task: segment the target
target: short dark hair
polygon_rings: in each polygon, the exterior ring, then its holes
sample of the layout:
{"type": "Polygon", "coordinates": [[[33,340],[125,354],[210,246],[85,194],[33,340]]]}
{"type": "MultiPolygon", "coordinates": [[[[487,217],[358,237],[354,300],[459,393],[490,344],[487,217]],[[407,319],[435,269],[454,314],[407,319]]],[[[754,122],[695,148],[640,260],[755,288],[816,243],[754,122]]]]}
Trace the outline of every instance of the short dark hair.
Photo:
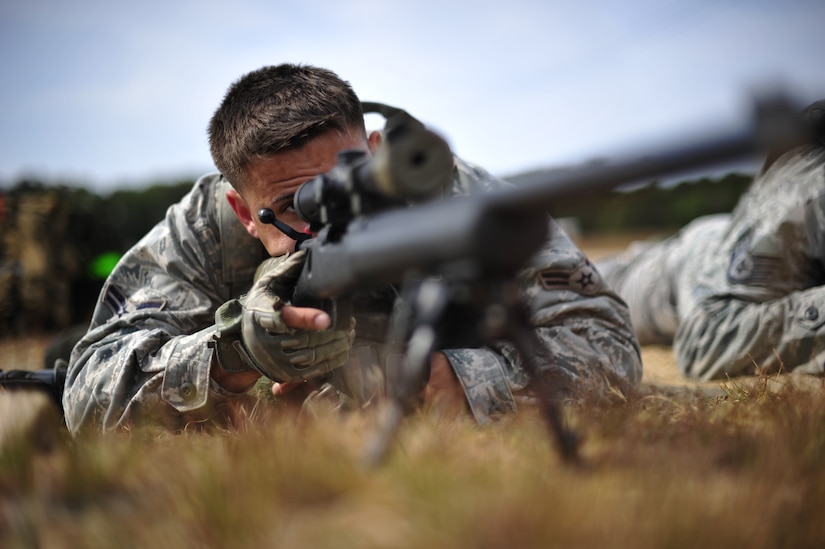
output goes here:
{"type": "Polygon", "coordinates": [[[221,104],[211,119],[208,130],[211,154],[217,168],[237,188],[245,183],[245,169],[255,158],[297,148],[326,131],[333,130],[346,133],[356,130],[366,136],[362,106],[351,85],[329,70],[306,65],[282,64],[275,66],[267,66],[244,75],[230,86],[221,104]]]}

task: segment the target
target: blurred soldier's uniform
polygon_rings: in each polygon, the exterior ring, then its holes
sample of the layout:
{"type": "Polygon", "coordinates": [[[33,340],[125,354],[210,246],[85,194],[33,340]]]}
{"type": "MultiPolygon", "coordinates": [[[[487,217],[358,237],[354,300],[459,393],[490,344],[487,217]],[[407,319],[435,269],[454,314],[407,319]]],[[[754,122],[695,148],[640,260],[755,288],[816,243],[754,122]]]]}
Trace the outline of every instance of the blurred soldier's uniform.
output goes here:
{"type": "MultiPolygon", "coordinates": [[[[124,256],[104,286],[94,314],[91,330],[74,349],[64,401],[67,424],[73,432],[87,425],[108,430],[151,415],[175,429],[210,417],[210,411],[234,397],[209,378],[213,350],[208,345],[215,330],[215,311],[221,304],[249,290],[256,267],[268,256],[260,242],[247,234],[224,198],[230,183],[216,174],[202,177],[183,200],[170,208],[165,219],[124,256]]],[[[586,380],[598,384],[611,377],[635,383],[642,377],[639,350],[623,303],[604,286],[598,273],[562,231],[552,230],[553,238],[524,272],[524,286],[542,342],[542,366],[563,386],[586,380]]],[[[483,422],[493,414],[514,411],[517,396],[527,394],[528,379],[512,346],[501,344],[487,348],[444,350],[462,384],[476,420],[483,422]]],[[[385,360],[372,327],[386,323],[391,301],[361,308],[350,360],[341,370],[349,393],[365,392],[351,381],[385,360]]],[[[455,192],[472,192],[500,182],[482,170],[457,161],[455,192]]]]}
{"type": "Polygon", "coordinates": [[[757,177],[731,214],[698,218],[674,236],[658,244],[635,244],[623,255],[598,264],[608,284],[627,301],[640,343],[673,343],[679,366],[686,376],[705,379],[759,372],[793,371],[822,374],[825,366],[825,192],[825,144],[801,146],[783,154],[757,177]]]}

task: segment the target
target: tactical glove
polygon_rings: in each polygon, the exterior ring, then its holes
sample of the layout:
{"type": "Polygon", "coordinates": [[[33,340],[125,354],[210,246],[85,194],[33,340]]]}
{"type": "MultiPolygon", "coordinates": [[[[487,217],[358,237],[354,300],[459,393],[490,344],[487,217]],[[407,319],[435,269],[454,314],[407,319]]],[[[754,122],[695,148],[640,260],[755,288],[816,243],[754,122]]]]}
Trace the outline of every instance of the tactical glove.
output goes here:
{"type": "Polygon", "coordinates": [[[220,307],[216,313],[215,349],[220,367],[229,373],[253,369],[270,379],[280,382],[299,381],[323,375],[343,365],[347,360],[354,337],[354,320],[348,330],[307,331],[288,328],[281,317],[281,310],[288,301],[305,261],[306,253],[302,252],[265,260],[256,271],[254,282],[249,293],[237,300],[231,300],[220,307]]]}

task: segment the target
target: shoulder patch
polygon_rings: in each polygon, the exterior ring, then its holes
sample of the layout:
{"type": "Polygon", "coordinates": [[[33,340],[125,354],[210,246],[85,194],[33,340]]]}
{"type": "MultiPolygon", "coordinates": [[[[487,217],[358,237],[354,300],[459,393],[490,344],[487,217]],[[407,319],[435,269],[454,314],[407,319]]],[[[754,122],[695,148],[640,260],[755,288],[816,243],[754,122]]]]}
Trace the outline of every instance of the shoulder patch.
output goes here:
{"type": "Polygon", "coordinates": [[[108,285],[102,300],[113,315],[118,317],[128,314],[143,310],[162,310],[166,304],[166,299],[162,296],[158,294],[151,294],[143,290],[139,291],[131,298],[126,297],[124,293],[118,288],[112,285],[108,285]]]}
{"type": "Polygon", "coordinates": [[[586,259],[573,269],[559,270],[548,269],[537,272],[537,280],[545,290],[570,290],[585,295],[592,295],[601,291],[604,286],[603,281],[599,272],[592,264],[589,260],[586,259]]]}
{"type": "Polygon", "coordinates": [[[769,256],[759,255],[751,253],[752,232],[748,231],[738,241],[733,250],[727,272],[728,282],[733,285],[739,284],[756,285],[767,285],[777,266],[778,258],[769,256]]]}

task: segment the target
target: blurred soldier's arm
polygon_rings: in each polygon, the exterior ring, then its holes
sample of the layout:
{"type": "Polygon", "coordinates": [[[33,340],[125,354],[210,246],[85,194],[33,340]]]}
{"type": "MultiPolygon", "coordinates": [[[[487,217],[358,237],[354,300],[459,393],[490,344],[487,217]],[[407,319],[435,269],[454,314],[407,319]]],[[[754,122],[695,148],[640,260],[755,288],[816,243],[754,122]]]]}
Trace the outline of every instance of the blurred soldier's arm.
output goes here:
{"type": "Polygon", "coordinates": [[[713,254],[707,258],[695,279],[681,278],[679,286],[679,307],[685,312],[673,344],[680,367],[688,377],[707,379],[761,372],[795,371],[821,374],[825,367],[825,229],[825,147],[806,146],[784,154],[756,179],[733,213],[731,225],[713,254]]]}

